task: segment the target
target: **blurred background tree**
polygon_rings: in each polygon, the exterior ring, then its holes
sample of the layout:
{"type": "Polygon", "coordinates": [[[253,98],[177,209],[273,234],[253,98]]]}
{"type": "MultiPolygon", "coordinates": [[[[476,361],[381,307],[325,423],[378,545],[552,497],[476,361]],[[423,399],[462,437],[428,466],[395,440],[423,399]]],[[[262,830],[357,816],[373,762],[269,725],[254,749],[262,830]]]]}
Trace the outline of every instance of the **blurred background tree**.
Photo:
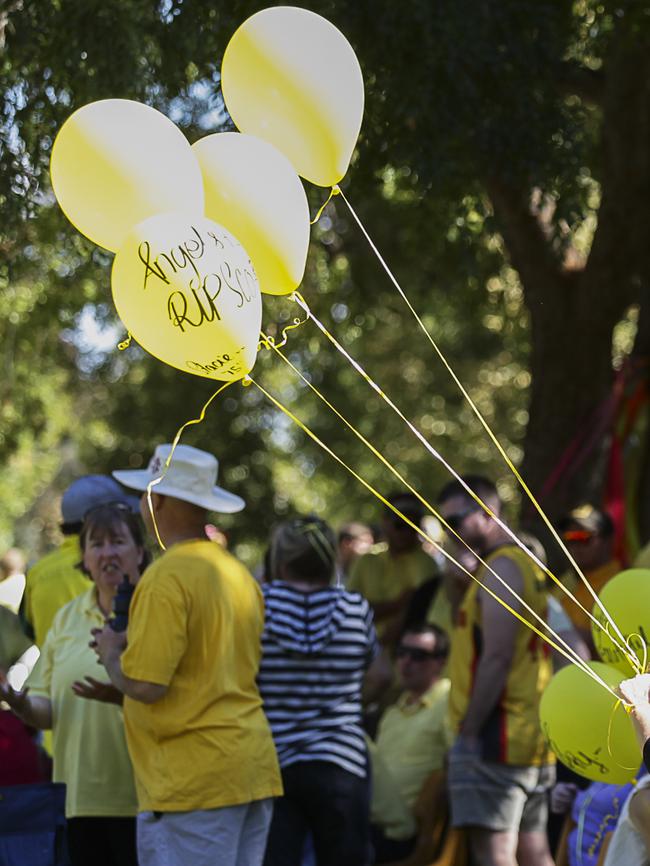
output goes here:
{"type": "MultiPolygon", "coordinates": [[[[343,187],[445,355],[552,517],[583,498],[600,500],[607,482],[614,386],[627,394],[619,369],[635,371],[643,404],[648,350],[648,194],[650,182],[650,10],[643,0],[604,3],[593,0],[409,0],[400,4],[345,0],[303,3],[329,18],[348,36],[362,63],[368,98],[359,146],[343,187]],[[569,447],[575,458],[556,478],[569,447]]],[[[92,100],[114,96],[144,100],[169,114],[193,141],[205,133],[232,128],[218,88],[222,52],[237,24],[268,3],[234,0],[225,10],[207,0],[43,0],[38,5],[16,0],[0,5],[1,78],[0,196],[3,218],[0,240],[0,344],[6,371],[0,386],[0,542],[18,541],[35,552],[54,537],[57,494],[77,472],[144,465],[155,442],[171,438],[180,424],[197,414],[214,385],[161,365],[134,346],[123,353],[114,348],[123,335],[110,301],[110,257],[76,234],[53,202],[47,170],[53,136],[72,110],[92,100]]],[[[508,471],[365,244],[344,205],[334,199],[315,228],[302,294],[316,312],[458,471],[482,471],[498,479],[514,514],[519,500],[508,471]]],[[[183,441],[215,451],[223,462],[222,481],[249,501],[246,513],[226,523],[240,556],[255,562],[270,523],[292,510],[315,509],[334,521],[377,516],[378,504],[256,391],[236,385],[219,397],[202,426],[190,428],[183,441]]],[[[447,475],[309,323],[291,333],[288,355],[424,494],[432,496],[447,475]]],[[[254,374],[384,494],[396,488],[388,473],[273,355],[262,351],[254,374]]],[[[641,416],[623,443],[635,456],[627,487],[633,529],[650,536],[647,446],[641,416]]],[[[275,330],[299,313],[288,300],[266,298],[264,324],[275,330]]],[[[314,212],[326,192],[308,189],[314,212]]]]}

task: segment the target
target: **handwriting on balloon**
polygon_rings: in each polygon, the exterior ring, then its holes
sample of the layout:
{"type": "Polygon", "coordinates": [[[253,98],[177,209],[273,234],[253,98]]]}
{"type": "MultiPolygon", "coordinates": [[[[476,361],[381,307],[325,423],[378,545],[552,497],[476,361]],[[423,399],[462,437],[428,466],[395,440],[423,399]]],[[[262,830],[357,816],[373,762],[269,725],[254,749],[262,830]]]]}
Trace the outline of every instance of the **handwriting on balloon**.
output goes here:
{"type": "Polygon", "coordinates": [[[138,247],[138,257],[144,266],[143,290],[147,289],[150,279],[156,279],[173,288],[167,299],[167,309],[170,321],[185,334],[186,328],[199,328],[206,322],[218,321],[222,318],[217,300],[223,290],[237,297],[237,309],[252,301],[259,289],[253,267],[232,267],[225,257],[228,247],[237,247],[241,249],[241,245],[228,233],[221,235],[213,231],[207,231],[204,236],[195,226],[191,226],[191,236],[167,250],[154,255],[149,241],[143,240],[138,247]],[[219,265],[219,272],[203,274],[200,268],[200,262],[209,246],[215,247],[224,253],[224,259],[219,265]],[[178,285],[178,276],[187,280],[186,286],[178,285]]]}
{"type": "MultiPolygon", "coordinates": [[[[598,653],[604,662],[616,666],[624,661],[628,663],[632,673],[632,666],[623,649],[613,643],[609,633],[611,626],[601,611],[595,611],[596,618],[603,627],[604,631],[599,630],[595,632],[595,642],[598,653]]],[[[639,624],[630,634],[623,633],[628,649],[636,656],[640,663],[644,661],[646,654],[646,647],[650,646],[643,624],[639,624]]]]}
{"type": "Polygon", "coordinates": [[[218,378],[236,375],[243,370],[243,365],[239,357],[244,350],[243,346],[233,354],[224,353],[205,363],[192,360],[186,362],[189,369],[194,372],[199,372],[204,375],[208,375],[216,374],[218,378]]]}
{"type": "Polygon", "coordinates": [[[570,750],[563,750],[551,736],[549,728],[547,724],[543,724],[543,731],[545,738],[554,754],[559,758],[561,762],[571,769],[579,773],[588,769],[594,769],[603,776],[607,776],[610,771],[607,765],[600,761],[598,757],[602,750],[600,747],[590,754],[583,750],[576,751],[570,750]]]}

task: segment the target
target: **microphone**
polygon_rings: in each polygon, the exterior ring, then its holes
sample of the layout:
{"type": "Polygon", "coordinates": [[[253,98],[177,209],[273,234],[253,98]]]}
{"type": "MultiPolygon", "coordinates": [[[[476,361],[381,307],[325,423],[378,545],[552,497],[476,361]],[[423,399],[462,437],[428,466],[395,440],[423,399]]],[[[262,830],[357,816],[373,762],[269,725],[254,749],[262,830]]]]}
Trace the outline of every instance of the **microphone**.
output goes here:
{"type": "Polygon", "coordinates": [[[131,599],[135,588],[131,583],[127,574],[124,574],[122,581],[118,587],[113,603],[113,612],[114,616],[109,621],[110,627],[116,632],[122,632],[126,631],[128,623],[128,615],[131,599]]]}

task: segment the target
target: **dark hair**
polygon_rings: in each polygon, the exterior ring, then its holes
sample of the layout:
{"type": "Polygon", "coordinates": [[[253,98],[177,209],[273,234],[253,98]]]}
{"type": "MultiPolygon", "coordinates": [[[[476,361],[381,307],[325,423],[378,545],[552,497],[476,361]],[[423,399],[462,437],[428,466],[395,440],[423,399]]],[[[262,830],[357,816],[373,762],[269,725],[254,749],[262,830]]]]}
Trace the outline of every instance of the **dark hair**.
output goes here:
{"type": "MultiPolygon", "coordinates": [[[[494,498],[500,505],[501,501],[497,489],[494,483],[483,475],[468,475],[463,477],[464,482],[481,500],[485,502],[487,498],[494,498]]],[[[467,498],[472,499],[471,495],[463,486],[460,481],[453,479],[444,486],[439,493],[437,499],[439,506],[456,495],[461,495],[467,498]]]]}
{"type": "MultiPolygon", "coordinates": [[[[143,548],[143,558],[140,567],[140,572],[144,570],[151,560],[145,546],[141,518],[122,503],[112,503],[91,508],[87,513],[80,531],[80,546],[83,554],[88,539],[95,534],[108,535],[116,535],[121,525],[125,525],[128,529],[136,546],[143,548]]],[[[85,571],[83,563],[79,563],[80,570],[85,571]]]]}
{"type": "Polygon", "coordinates": [[[592,533],[604,539],[614,536],[615,528],[612,518],[608,512],[587,503],[578,506],[560,518],[557,523],[557,527],[560,532],[566,532],[574,526],[592,533]]]}
{"type": "Polygon", "coordinates": [[[346,540],[353,540],[359,538],[364,535],[372,535],[372,531],[370,527],[365,524],[358,522],[350,522],[341,526],[338,532],[337,539],[339,543],[346,540]]]}
{"type": "Polygon", "coordinates": [[[435,624],[423,622],[419,623],[415,623],[406,627],[401,634],[401,638],[408,634],[419,635],[432,635],[435,639],[435,654],[441,658],[447,658],[450,650],[450,641],[447,632],[435,624]]]}
{"type": "Polygon", "coordinates": [[[287,574],[294,579],[317,583],[328,582],[333,577],[336,555],[336,539],[333,531],[327,523],[316,516],[311,515],[282,523],[275,531],[271,543],[271,570],[273,580],[278,579],[280,566],[283,566],[287,574]]]}
{"type": "MultiPolygon", "coordinates": [[[[424,515],[425,511],[421,501],[412,493],[408,491],[397,491],[386,497],[387,502],[396,507],[401,511],[410,515],[419,515],[420,519],[424,515]],[[397,503],[403,503],[400,505],[397,503]]],[[[394,513],[391,508],[386,508],[393,515],[394,513]]]]}
{"type": "Polygon", "coordinates": [[[59,527],[61,532],[64,536],[79,535],[84,524],[82,522],[76,522],[72,523],[61,523],[59,527]]]}

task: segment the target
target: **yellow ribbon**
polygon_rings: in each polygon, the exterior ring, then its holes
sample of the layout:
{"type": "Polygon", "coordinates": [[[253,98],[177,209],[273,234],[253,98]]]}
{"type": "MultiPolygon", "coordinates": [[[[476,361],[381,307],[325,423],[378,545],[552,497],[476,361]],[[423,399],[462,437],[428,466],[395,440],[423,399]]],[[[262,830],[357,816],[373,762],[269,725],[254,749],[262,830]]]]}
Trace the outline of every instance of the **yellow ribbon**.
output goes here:
{"type": "MultiPolygon", "coordinates": [[[[447,370],[491,440],[533,505],[591,595],[615,630],[624,645],[625,638],[589,583],[566,546],[507,454],[494,433],[433,338],[409,300],[343,192],[339,188],[339,193],[384,270],[409,309],[427,339],[447,370]]],[[[489,509],[472,493],[474,499],[490,514],[489,509]]],[[[630,661],[637,670],[638,662],[634,656],[630,661]]]]}
{"type": "Polygon", "coordinates": [[[127,332],[127,336],[124,341],[119,342],[117,347],[119,351],[123,351],[127,349],[130,345],[132,340],[132,336],[130,332],[127,332]]]}
{"type": "Polygon", "coordinates": [[[508,583],[480,556],[469,545],[447,522],[444,518],[404,477],[372,443],[350,422],[346,419],[290,360],[280,351],[279,347],[272,346],[276,353],[300,378],[316,395],[388,469],[424,506],[467,550],[471,552],[484,567],[489,572],[509,591],[511,595],[543,625],[556,640],[562,644],[569,653],[564,653],[565,657],[586,672],[588,667],[584,661],[570,645],[546,623],[544,619],[526,603],[508,583]]]}
{"type": "Polygon", "coordinates": [[[324,203],[319,209],[315,217],[310,221],[310,225],[314,225],[321,217],[323,212],[333,197],[337,195],[342,194],[340,189],[338,185],[334,185],[331,189],[328,197],[324,203]]]}
{"type": "Polygon", "coordinates": [[[232,382],[226,382],[213,393],[203,406],[199,416],[184,423],[177,432],[174,438],[170,452],[165,462],[161,475],[149,482],[146,490],[148,507],[157,541],[162,550],[167,550],[159,532],[153,508],[152,499],[152,491],[153,487],[161,483],[166,475],[181,437],[186,428],[195,424],[199,424],[204,420],[207,409],[211,404],[232,382]]]}
{"type": "Polygon", "coordinates": [[[293,319],[292,323],[287,325],[282,330],[279,344],[275,342],[275,338],[271,335],[264,334],[262,331],[260,334],[260,340],[258,344],[258,352],[263,348],[269,350],[273,348],[275,349],[283,347],[288,343],[288,332],[299,327],[307,321],[309,317],[307,316],[304,320],[297,317],[293,319]]]}
{"type": "MultiPolygon", "coordinates": [[[[323,334],[389,407],[396,413],[434,458],[440,462],[445,468],[462,486],[467,493],[507,534],[516,545],[561,588],[564,593],[600,628],[605,631],[614,644],[630,661],[635,670],[638,670],[638,661],[635,656],[629,653],[622,635],[622,644],[618,643],[592,613],[577,600],[566,586],[549,570],[548,566],[539,559],[468,485],[456,471],[428,441],[364,369],[361,364],[354,359],[319,320],[313,313],[302,296],[297,291],[293,297],[323,334]]],[[[602,608],[613,626],[617,628],[602,604],[602,608]]]]}
{"type": "MultiPolygon", "coordinates": [[[[509,605],[458,561],[424,530],[418,526],[380,493],[341,458],[337,455],[303,422],[260,384],[249,375],[242,381],[245,386],[252,384],[271,402],[301,429],[307,435],[358,481],[386,507],[398,516],[445,557],[480,586],[491,596],[521,622],[559,653],[565,657],[571,662],[575,663],[573,659],[553,640],[543,633],[509,605]]],[[[581,669],[611,694],[614,698],[619,699],[616,694],[591,668],[585,667],[581,669]]],[[[548,626],[544,623],[548,631],[554,634],[548,626]]]]}

